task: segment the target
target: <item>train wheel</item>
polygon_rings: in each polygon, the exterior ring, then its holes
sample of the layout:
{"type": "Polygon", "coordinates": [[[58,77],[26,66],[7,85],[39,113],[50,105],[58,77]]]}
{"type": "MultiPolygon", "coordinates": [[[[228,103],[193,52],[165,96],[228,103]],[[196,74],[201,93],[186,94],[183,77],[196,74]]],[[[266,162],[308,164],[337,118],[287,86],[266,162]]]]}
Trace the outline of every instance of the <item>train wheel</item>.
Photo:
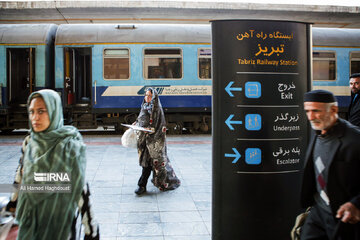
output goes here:
{"type": "Polygon", "coordinates": [[[183,127],[183,123],[181,122],[177,122],[175,128],[174,127],[175,133],[175,134],[179,135],[182,134],[183,127]]]}
{"type": "Polygon", "coordinates": [[[118,134],[123,134],[124,132],[124,128],[120,125],[122,124],[117,124],[113,127],[115,127],[115,133],[118,134]]]}
{"type": "Polygon", "coordinates": [[[198,121],[194,121],[193,123],[192,121],[192,126],[188,128],[190,133],[193,134],[197,134],[201,131],[199,131],[200,129],[200,125],[198,121]]]}
{"type": "Polygon", "coordinates": [[[199,132],[193,128],[189,128],[189,132],[192,134],[196,134],[199,132]]]}
{"type": "Polygon", "coordinates": [[[206,123],[202,123],[201,122],[200,127],[201,132],[206,133],[209,131],[209,127],[206,123]]]}
{"type": "Polygon", "coordinates": [[[137,114],[133,113],[132,113],[130,114],[129,114],[125,116],[124,115],[124,120],[126,124],[131,124],[135,122],[137,118],[137,114]]]}

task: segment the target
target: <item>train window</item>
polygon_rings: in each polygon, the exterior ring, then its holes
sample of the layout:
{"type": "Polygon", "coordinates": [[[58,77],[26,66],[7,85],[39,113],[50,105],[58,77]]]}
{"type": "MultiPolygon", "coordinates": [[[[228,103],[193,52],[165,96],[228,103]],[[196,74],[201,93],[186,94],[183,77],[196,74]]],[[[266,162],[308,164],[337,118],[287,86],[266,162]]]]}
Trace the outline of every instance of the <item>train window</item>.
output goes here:
{"type": "Polygon", "coordinates": [[[314,51],[313,54],[313,80],[328,80],[326,81],[332,80],[336,80],[336,59],[335,52],[318,52],[314,51]]]}
{"type": "Polygon", "coordinates": [[[350,55],[350,74],[356,73],[360,73],[360,52],[351,52],[350,55]]]}
{"type": "Polygon", "coordinates": [[[209,48],[201,48],[199,49],[198,50],[198,70],[199,78],[202,79],[208,80],[211,79],[211,49],[209,48]]]}
{"type": "Polygon", "coordinates": [[[130,58],[129,49],[122,48],[124,49],[104,49],[104,53],[103,55],[104,59],[103,64],[103,71],[104,79],[107,80],[125,80],[129,79],[130,75],[130,58]]]}
{"type": "Polygon", "coordinates": [[[182,50],[178,48],[169,48],[165,49],[161,48],[162,49],[156,48],[148,48],[144,50],[144,79],[182,79],[182,50]]]}

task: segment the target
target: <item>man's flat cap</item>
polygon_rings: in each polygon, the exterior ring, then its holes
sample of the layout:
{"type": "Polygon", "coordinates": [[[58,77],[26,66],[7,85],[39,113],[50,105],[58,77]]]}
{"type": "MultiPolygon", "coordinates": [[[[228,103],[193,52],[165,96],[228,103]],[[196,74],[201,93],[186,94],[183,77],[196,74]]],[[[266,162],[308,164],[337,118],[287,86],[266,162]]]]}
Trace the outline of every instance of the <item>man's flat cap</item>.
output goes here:
{"type": "Polygon", "coordinates": [[[330,91],[322,90],[314,90],[312,91],[306,92],[304,95],[304,102],[320,102],[327,103],[336,102],[336,99],[334,95],[330,91]]]}
{"type": "Polygon", "coordinates": [[[356,78],[360,77],[360,73],[355,73],[351,75],[350,78],[351,79],[352,78],[356,78]]]}

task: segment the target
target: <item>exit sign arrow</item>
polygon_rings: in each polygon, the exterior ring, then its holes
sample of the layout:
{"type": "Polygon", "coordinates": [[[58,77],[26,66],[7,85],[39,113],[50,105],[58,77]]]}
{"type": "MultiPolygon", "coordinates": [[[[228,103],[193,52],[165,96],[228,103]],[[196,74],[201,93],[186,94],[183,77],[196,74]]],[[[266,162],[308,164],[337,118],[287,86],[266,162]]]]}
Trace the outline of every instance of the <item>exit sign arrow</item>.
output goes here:
{"type": "Polygon", "coordinates": [[[231,114],[227,119],[225,122],[229,128],[230,130],[234,130],[233,126],[231,125],[234,124],[242,124],[242,121],[232,121],[232,119],[234,116],[234,114],[231,114]]]}
{"type": "Polygon", "coordinates": [[[232,148],[232,149],[234,153],[235,154],[231,154],[225,153],[225,157],[234,157],[234,161],[233,159],[232,163],[236,163],[239,159],[241,156],[241,155],[237,150],[236,148],[232,148]]]}
{"type": "Polygon", "coordinates": [[[230,97],[234,97],[233,93],[230,91],[242,91],[242,88],[234,88],[236,87],[232,88],[231,86],[235,83],[232,81],[230,81],[228,85],[225,87],[225,91],[229,94],[230,97]]]}

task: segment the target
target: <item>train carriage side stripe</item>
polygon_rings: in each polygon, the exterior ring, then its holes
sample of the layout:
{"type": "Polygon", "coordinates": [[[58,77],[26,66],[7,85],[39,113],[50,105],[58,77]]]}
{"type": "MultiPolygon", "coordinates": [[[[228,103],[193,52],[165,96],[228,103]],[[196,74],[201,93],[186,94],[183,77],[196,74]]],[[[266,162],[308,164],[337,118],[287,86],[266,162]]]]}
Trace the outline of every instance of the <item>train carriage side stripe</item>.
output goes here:
{"type": "Polygon", "coordinates": [[[48,44],[42,43],[15,43],[17,44],[13,43],[0,43],[0,45],[13,46],[27,46],[42,45],[46,45],[48,44]]]}
{"type": "Polygon", "coordinates": [[[211,45],[211,43],[199,43],[193,42],[195,43],[185,42],[187,43],[181,42],[113,42],[109,43],[56,43],[57,46],[71,45],[113,45],[124,44],[122,45],[129,44],[133,45],[144,44],[159,44],[170,45],[174,44],[189,45],[211,45]]]}

